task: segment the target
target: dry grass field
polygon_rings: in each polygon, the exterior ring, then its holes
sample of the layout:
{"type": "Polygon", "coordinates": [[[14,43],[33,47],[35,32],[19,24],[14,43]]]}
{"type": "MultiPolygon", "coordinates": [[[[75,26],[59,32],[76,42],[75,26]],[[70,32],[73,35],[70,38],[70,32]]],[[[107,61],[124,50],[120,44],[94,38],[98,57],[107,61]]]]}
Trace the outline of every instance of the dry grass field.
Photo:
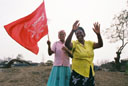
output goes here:
{"type": "MultiPolygon", "coordinates": [[[[46,85],[52,66],[30,66],[26,67],[18,67],[8,68],[0,69],[0,86],[46,86],[46,85]]],[[[96,71],[95,81],[96,85],[97,86],[128,86],[128,75],[127,75],[123,72],[114,72],[96,71]]]]}

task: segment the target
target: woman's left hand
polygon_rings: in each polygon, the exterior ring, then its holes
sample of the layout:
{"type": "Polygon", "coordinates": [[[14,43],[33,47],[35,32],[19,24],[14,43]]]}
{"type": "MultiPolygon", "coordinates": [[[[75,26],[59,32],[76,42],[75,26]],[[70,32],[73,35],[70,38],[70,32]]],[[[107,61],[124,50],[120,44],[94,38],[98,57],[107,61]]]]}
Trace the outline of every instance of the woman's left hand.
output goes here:
{"type": "Polygon", "coordinates": [[[67,47],[63,46],[62,49],[63,50],[66,52],[70,52],[70,51],[67,47]]]}
{"type": "Polygon", "coordinates": [[[64,46],[63,45],[62,50],[67,51],[68,49],[64,46]]]}
{"type": "Polygon", "coordinates": [[[96,34],[100,34],[100,24],[97,22],[93,24],[94,26],[93,30],[96,34]]]}

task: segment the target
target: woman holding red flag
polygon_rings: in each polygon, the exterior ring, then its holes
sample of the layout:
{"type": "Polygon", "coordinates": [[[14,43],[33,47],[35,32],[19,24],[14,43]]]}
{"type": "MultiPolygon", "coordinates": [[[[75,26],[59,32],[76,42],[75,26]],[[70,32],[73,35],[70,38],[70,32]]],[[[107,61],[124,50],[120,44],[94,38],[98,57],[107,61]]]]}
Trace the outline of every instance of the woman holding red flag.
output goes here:
{"type": "Polygon", "coordinates": [[[70,74],[70,66],[69,55],[68,57],[69,53],[66,47],[65,46],[65,38],[66,34],[64,30],[60,30],[62,31],[59,31],[58,35],[59,41],[55,42],[52,47],[51,49],[51,42],[49,40],[47,41],[48,47],[48,54],[50,55],[55,54],[54,59],[53,67],[51,71],[51,73],[48,80],[47,85],[48,86],[69,86],[70,74]]]}

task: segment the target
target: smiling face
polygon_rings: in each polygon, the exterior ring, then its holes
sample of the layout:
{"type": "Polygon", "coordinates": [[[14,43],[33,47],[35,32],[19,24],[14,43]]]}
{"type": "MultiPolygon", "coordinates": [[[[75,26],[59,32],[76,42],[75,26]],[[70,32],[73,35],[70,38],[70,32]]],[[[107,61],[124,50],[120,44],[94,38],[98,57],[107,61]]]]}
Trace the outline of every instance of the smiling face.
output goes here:
{"type": "Polygon", "coordinates": [[[84,40],[85,34],[83,30],[78,28],[75,33],[78,40],[80,42],[84,40]]]}

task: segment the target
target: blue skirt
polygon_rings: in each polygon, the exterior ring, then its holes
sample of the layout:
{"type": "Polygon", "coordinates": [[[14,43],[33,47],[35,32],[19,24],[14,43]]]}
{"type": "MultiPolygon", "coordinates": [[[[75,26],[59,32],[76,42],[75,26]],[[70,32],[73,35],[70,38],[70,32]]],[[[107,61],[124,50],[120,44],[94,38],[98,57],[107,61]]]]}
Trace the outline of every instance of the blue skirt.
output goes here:
{"type": "Polygon", "coordinates": [[[70,76],[71,72],[70,67],[60,66],[53,66],[52,70],[49,77],[47,84],[47,86],[69,86],[70,76]]]}

